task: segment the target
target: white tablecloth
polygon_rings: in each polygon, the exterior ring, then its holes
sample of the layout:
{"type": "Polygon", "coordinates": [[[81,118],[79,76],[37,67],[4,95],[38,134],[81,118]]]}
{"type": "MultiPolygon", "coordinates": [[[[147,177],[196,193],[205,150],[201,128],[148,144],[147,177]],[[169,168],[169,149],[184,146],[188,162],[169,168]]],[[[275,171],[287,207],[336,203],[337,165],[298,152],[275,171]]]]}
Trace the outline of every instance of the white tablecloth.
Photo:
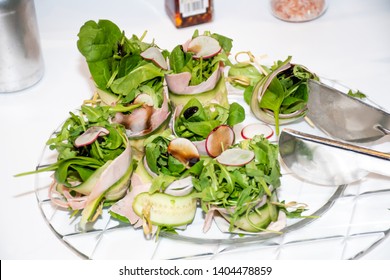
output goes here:
{"type": "MultiPolygon", "coordinates": [[[[335,79],[349,86],[360,90],[386,109],[390,111],[390,93],[388,84],[390,77],[390,0],[328,0],[329,8],[323,16],[313,21],[304,23],[289,23],[281,21],[271,15],[268,2],[264,0],[214,0],[215,16],[212,23],[177,30],[164,12],[164,0],[116,0],[112,1],[94,0],[79,1],[75,0],[60,1],[36,0],[35,3],[45,64],[45,74],[40,82],[27,90],[0,95],[1,150],[0,165],[0,259],[80,259],[78,255],[57,238],[41,215],[34,192],[34,176],[14,178],[13,174],[33,169],[37,164],[45,142],[52,131],[68,116],[68,112],[78,107],[83,100],[89,98],[93,92],[93,86],[90,80],[86,63],[76,48],[77,34],[81,25],[87,20],[110,19],[129,34],[141,35],[147,29],[147,41],[155,39],[159,46],[169,49],[189,38],[196,28],[202,31],[207,30],[225,35],[233,39],[233,52],[249,50],[256,55],[267,55],[271,60],[284,59],[291,54],[293,60],[326,77],[335,79]]],[[[369,259],[390,259],[390,238],[386,239],[362,258],[369,259]]]]}

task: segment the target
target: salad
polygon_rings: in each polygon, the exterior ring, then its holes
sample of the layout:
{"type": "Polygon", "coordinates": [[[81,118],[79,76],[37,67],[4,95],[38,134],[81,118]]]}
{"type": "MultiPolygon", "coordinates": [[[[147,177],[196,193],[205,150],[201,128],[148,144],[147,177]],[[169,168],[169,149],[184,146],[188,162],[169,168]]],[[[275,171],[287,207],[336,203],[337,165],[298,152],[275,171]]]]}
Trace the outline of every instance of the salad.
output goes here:
{"type": "MultiPolygon", "coordinates": [[[[154,42],[148,43],[143,41],[145,34],[139,38],[134,35],[127,39],[125,32],[120,30],[118,26],[109,20],[99,20],[98,22],[88,21],[79,29],[77,45],[80,52],[85,58],[90,72],[97,89],[97,93],[101,103],[109,105],[120,105],[124,107],[135,105],[141,105],[130,113],[125,110],[124,112],[118,111],[112,120],[125,126],[128,137],[132,140],[142,139],[160,129],[164,129],[168,123],[171,110],[164,89],[164,76],[168,68],[166,60],[168,52],[159,48],[154,42]]],[[[132,144],[140,150],[142,146],[142,142],[133,141],[132,144]]]]}
{"type": "Polygon", "coordinates": [[[196,30],[191,39],[182,45],[178,45],[170,52],[169,59],[170,72],[165,75],[167,86],[169,93],[169,97],[174,107],[179,107],[179,111],[191,98],[196,98],[204,105],[211,103],[216,103],[222,106],[228,107],[229,105],[226,86],[224,78],[224,65],[231,65],[228,56],[232,47],[232,39],[219,34],[208,32],[201,34],[196,30]]]}
{"type": "Polygon", "coordinates": [[[174,115],[172,123],[172,128],[176,136],[185,138],[191,140],[195,144],[202,155],[207,155],[212,157],[216,157],[225,149],[234,143],[235,137],[233,130],[234,125],[241,123],[245,120],[245,110],[241,105],[235,102],[231,103],[228,108],[218,104],[212,103],[204,106],[197,98],[191,98],[178,115],[174,115]]]}
{"type": "Polygon", "coordinates": [[[30,172],[18,174],[20,176],[40,172],[53,171],[53,181],[49,190],[49,196],[54,204],[62,208],[70,210],[75,215],[81,211],[81,220],[79,225],[82,230],[86,229],[88,224],[95,221],[101,213],[102,208],[124,197],[128,190],[133,169],[132,151],[123,126],[108,121],[110,115],[114,114],[116,107],[102,106],[94,107],[83,105],[78,113],[70,113],[70,117],[65,121],[58,133],[47,141],[47,145],[58,153],[56,162],[46,167],[30,172]]]}
{"type": "Polygon", "coordinates": [[[244,140],[232,146],[215,158],[200,156],[195,146],[188,139],[174,137],[168,129],[162,136],[153,136],[147,139],[145,158],[139,163],[132,177],[132,188],[127,196],[111,207],[110,214],[122,221],[131,223],[136,227],[142,226],[146,235],[154,234],[161,230],[168,230],[173,231],[188,225],[193,221],[198,203],[205,214],[204,232],[209,229],[214,216],[221,215],[229,224],[229,232],[233,232],[238,229],[248,232],[277,231],[283,228],[286,222],[286,215],[294,215],[303,209],[289,213],[284,204],[278,202],[276,189],[280,186],[281,173],[278,158],[278,147],[260,135],[252,139],[244,140]],[[272,225],[272,230],[267,228],[272,225]]]}
{"type": "Polygon", "coordinates": [[[229,103],[223,68],[229,64],[229,81],[245,89],[244,96],[257,117],[271,113],[277,126],[281,115],[297,111],[303,115],[307,98],[306,81],[314,75],[300,65],[292,65],[288,59],[260,72],[250,64],[231,64],[228,58],[232,47],[232,40],[216,33],[206,32],[200,36],[197,30],[189,41],[176,47],[170,52],[160,49],[154,42],[148,43],[134,35],[130,38],[109,20],[87,21],[80,29],[77,47],[85,58],[97,90],[93,99],[85,101],[76,113],[71,113],[57,134],[47,141],[49,148],[57,152],[57,161],[49,166],[22,175],[48,171],[53,172],[53,182],[48,193],[54,204],[69,210],[72,216],[80,215],[80,230],[87,231],[100,216],[104,207],[113,218],[136,227],[142,227],[146,236],[153,236],[162,230],[172,231],[181,230],[192,223],[197,211],[204,211],[204,232],[210,228],[212,220],[223,221],[228,224],[228,232],[247,232],[279,231],[284,227],[286,217],[299,217],[305,208],[288,211],[286,203],[278,201],[277,190],[280,186],[280,168],[278,160],[278,147],[267,139],[268,135],[258,135],[248,125],[242,141],[236,142],[234,126],[245,121],[245,109],[237,102],[229,103]]]}
{"type": "Polygon", "coordinates": [[[180,226],[184,226],[191,223],[195,215],[197,207],[197,200],[193,195],[193,187],[192,180],[194,176],[198,176],[203,167],[203,162],[196,147],[189,139],[174,137],[169,129],[159,135],[155,135],[148,138],[145,142],[145,154],[142,160],[138,162],[138,165],[132,177],[131,190],[127,196],[110,208],[110,214],[124,222],[130,223],[135,227],[143,226],[145,235],[153,234],[162,228],[168,228],[180,226]]]}
{"type": "Polygon", "coordinates": [[[229,80],[233,86],[245,89],[244,94],[244,99],[251,109],[254,115],[260,120],[269,124],[275,125],[276,133],[279,136],[280,125],[292,122],[305,116],[307,109],[306,105],[308,100],[309,90],[307,82],[310,79],[318,80],[319,78],[305,67],[301,65],[291,63],[291,56],[284,61],[277,61],[269,68],[263,65],[258,65],[260,69],[252,63],[238,63],[230,68],[229,73],[229,80]]]}

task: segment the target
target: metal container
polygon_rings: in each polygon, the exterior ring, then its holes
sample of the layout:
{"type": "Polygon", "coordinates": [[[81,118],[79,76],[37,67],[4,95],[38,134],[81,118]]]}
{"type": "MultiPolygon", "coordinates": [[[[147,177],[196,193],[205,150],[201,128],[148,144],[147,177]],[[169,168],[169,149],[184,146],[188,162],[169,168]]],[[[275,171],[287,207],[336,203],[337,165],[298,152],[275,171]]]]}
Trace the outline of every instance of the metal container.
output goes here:
{"type": "Polygon", "coordinates": [[[18,91],[29,87],[35,84],[42,78],[44,70],[43,60],[40,45],[39,35],[34,4],[34,0],[0,0],[0,93],[18,91]]]}

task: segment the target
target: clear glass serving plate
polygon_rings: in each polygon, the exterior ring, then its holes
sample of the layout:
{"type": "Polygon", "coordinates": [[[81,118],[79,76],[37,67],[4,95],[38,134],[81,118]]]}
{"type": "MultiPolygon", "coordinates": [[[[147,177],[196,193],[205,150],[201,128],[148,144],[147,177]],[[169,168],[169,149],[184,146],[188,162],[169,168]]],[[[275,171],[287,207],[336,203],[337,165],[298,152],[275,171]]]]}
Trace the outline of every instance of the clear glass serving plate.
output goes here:
{"type": "MultiPolygon", "coordinates": [[[[278,191],[279,200],[287,202],[293,201],[306,204],[308,210],[304,212],[304,216],[315,216],[315,218],[288,219],[286,227],[279,233],[246,234],[242,235],[222,232],[214,223],[207,233],[203,233],[204,214],[199,208],[192,224],[183,230],[178,230],[176,234],[162,232],[157,239],[149,239],[144,236],[142,229],[134,229],[131,225],[119,222],[111,217],[105,208],[101,217],[84,232],[78,229],[79,216],[71,217],[71,212],[57,207],[51,203],[47,192],[52,181],[50,172],[36,174],[35,189],[38,203],[44,218],[55,234],[67,245],[82,257],[88,259],[242,259],[355,259],[360,257],[389,235],[390,229],[390,182],[388,178],[372,174],[360,181],[350,185],[332,186],[319,186],[302,180],[289,173],[281,162],[282,174],[282,184],[278,191]]],[[[248,106],[244,103],[241,92],[229,87],[229,100],[241,103],[247,111],[245,123],[235,127],[237,137],[243,125],[259,121],[252,115],[248,106]]],[[[56,161],[56,154],[45,145],[38,168],[56,161]]],[[[321,135],[322,133],[302,120],[288,125],[295,129],[314,134],[321,135]]],[[[390,151],[390,145],[383,140],[368,144],[383,151],[390,151]]],[[[346,87],[336,82],[324,79],[323,81],[344,91],[346,87]]]]}

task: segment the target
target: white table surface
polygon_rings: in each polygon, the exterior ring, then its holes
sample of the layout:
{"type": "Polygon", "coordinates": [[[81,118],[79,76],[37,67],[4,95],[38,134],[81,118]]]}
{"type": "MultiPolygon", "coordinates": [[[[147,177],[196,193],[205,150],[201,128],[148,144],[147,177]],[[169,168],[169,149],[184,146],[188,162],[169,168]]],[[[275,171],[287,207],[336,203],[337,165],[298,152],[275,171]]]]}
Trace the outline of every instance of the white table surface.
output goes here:
{"type": "MultiPolygon", "coordinates": [[[[36,0],[35,3],[45,64],[45,75],[38,84],[24,91],[0,95],[1,150],[0,159],[0,259],[79,259],[80,257],[55,236],[41,214],[34,192],[34,176],[14,178],[14,174],[32,169],[36,166],[45,143],[51,132],[68,116],[68,112],[78,107],[82,101],[94,93],[86,65],[76,46],[77,34],[81,25],[87,20],[110,19],[129,34],[141,35],[147,29],[147,41],[155,39],[159,46],[171,49],[191,36],[195,28],[223,34],[234,39],[233,53],[247,49],[258,55],[266,54],[274,60],[283,59],[292,54],[293,60],[326,77],[336,79],[369,95],[371,99],[390,111],[390,91],[388,86],[390,79],[390,0],[329,0],[329,8],[321,18],[310,22],[294,24],[281,21],[271,15],[267,0],[214,0],[215,16],[212,23],[177,30],[165,14],[163,0],[115,0],[111,1],[95,0],[70,0],[64,1],[36,0]]],[[[390,239],[388,238],[362,259],[390,259],[390,239]]]]}

